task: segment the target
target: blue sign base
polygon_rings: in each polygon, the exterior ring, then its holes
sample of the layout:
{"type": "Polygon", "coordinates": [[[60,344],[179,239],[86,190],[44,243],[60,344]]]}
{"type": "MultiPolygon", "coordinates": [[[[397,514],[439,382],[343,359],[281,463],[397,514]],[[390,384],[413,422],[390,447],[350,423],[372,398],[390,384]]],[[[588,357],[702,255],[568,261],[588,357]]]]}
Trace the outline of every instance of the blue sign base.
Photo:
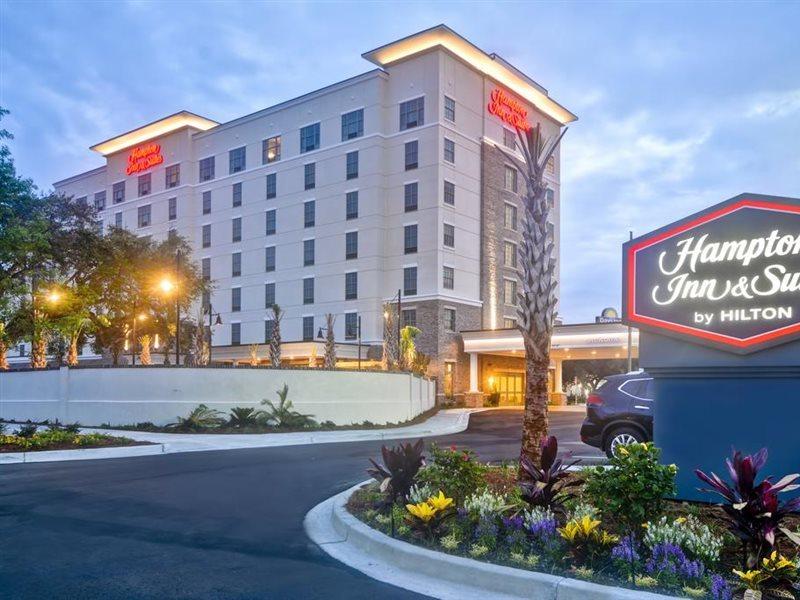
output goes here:
{"type": "MultiPolygon", "coordinates": [[[[774,481],[787,474],[800,472],[800,344],[795,342],[748,357],[736,356],[650,333],[641,332],[640,363],[655,380],[654,442],[662,451],[662,462],[677,464],[677,498],[717,503],[718,497],[697,490],[705,485],[693,474],[696,469],[715,472],[726,481],[729,477],[724,462],[733,447],[745,453],[753,453],[766,446],[770,456],[759,477],[772,476],[774,481]]],[[[796,491],[781,495],[786,499],[800,493],[796,491]]]]}

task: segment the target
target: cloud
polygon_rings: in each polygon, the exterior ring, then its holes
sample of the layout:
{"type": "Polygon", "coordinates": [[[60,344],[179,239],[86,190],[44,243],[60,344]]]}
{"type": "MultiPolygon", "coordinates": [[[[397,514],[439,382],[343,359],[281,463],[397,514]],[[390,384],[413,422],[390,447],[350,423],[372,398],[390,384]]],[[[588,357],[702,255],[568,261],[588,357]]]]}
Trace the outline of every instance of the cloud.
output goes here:
{"type": "Polygon", "coordinates": [[[745,116],[752,118],[757,118],[761,117],[770,118],[784,118],[800,111],[800,89],[793,89],[780,92],[768,92],[755,95],[750,101],[748,107],[745,111],[745,116]]]}

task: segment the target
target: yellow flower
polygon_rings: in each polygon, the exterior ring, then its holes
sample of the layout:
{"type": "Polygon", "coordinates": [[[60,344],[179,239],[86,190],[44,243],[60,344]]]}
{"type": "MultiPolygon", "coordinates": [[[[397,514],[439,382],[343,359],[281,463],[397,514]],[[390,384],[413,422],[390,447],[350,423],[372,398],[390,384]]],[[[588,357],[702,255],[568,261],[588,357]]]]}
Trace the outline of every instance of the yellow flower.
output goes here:
{"type": "Polygon", "coordinates": [[[598,520],[594,520],[586,514],[581,520],[572,520],[567,523],[564,528],[557,529],[563,538],[571,542],[578,538],[588,538],[597,528],[602,523],[598,520]]]}
{"type": "Polygon", "coordinates": [[[441,511],[446,509],[453,504],[453,499],[446,497],[440,489],[438,496],[433,496],[428,499],[427,503],[436,511],[441,511]]]}
{"type": "Polygon", "coordinates": [[[679,517],[675,519],[674,523],[677,524],[681,524],[685,522],[687,518],[683,517],[679,517]]]}
{"type": "Polygon", "coordinates": [[[616,450],[616,452],[622,456],[627,456],[629,455],[629,451],[623,446],[619,446],[616,450]]]}
{"type": "Polygon", "coordinates": [[[617,543],[619,540],[618,536],[610,534],[605,531],[596,531],[595,536],[596,540],[602,545],[609,545],[617,543]]]}
{"type": "Polygon", "coordinates": [[[794,563],[783,556],[778,554],[777,551],[773,551],[769,557],[762,559],[762,563],[765,570],[774,571],[786,568],[794,568],[794,563]]]}
{"type": "Polygon", "coordinates": [[[410,513],[417,518],[426,523],[430,521],[436,515],[436,510],[426,502],[422,502],[418,504],[407,504],[406,507],[409,513],[410,513]]]}
{"type": "Polygon", "coordinates": [[[759,570],[749,570],[744,572],[734,569],[733,573],[737,575],[748,587],[752,589],[763,581],[768,576],[759,570]]]}

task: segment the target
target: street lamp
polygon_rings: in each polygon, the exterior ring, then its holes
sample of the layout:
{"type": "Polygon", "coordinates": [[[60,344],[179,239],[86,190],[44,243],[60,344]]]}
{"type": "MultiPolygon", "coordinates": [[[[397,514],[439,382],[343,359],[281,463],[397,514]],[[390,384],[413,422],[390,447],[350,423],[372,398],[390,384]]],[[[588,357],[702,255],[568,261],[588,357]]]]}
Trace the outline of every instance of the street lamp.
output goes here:
{"type": "Polygon", "coordinates": [[[165,295],[175,294],[176,324],[175,347],[175,354],[176,366],[180,366],[180,298],[177,292],[178,282],[180,276],[181,254],[180,249],[176,252],[175,275],[175,281],[166,276],[159,282],[160,291],[165,295]]]}
{"type": "Polygon", "coordinates": [[[209,365],[211,364],[212,350],[212,319],[215,317],[214,325],[221,325],[222,323],[221,316],[219,312],[214,312],[213,307],[210,302],[207,306],[206,311],[208,314],[208,359],[209,365]]]}

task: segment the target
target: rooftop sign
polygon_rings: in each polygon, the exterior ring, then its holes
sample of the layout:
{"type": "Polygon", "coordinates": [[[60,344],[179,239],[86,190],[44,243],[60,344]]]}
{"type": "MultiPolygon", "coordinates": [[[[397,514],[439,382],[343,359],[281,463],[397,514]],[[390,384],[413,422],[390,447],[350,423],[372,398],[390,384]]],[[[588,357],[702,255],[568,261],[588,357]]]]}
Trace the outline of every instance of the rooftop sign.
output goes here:
{"type": "Polygon", "coordinates": [[[156,143],[150,143],[133,149],[128,156],[126,171],[126,175],[130,175],[144,171],[165,161],[161,152],[161,146],[156,143]]]}
{"type": "Polygon", "coordinates": [[[744,194],[623,244],[623,313],[626,324],[740,354],[747,354],[800,337],[800,199],[744,194]]]}
{"type": "Polygon", "coordinates": [[[487,108],[489,113],[496,116],[509,125],[520,129],[526,131],[530,130],[532,126],[527,120],[527,109],[520,103],[503,90],[499,88],[495,88],[491,93],[489,102],[487,108]]]}

